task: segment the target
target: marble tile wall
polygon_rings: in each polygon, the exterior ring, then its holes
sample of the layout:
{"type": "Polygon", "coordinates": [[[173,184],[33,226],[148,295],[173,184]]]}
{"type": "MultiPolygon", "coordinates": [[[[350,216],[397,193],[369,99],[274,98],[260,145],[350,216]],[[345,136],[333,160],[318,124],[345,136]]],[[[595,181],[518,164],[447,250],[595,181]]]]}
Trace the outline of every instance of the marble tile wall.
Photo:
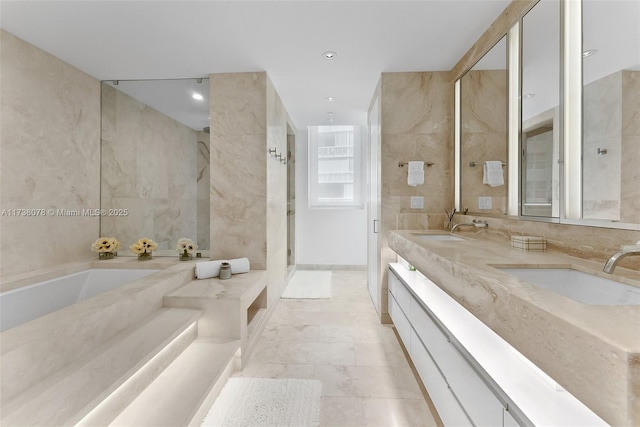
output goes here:
{"type": "MultiPolygon", "coordinates": [[[[551,249],[558,249],[572,256],[599,262],[604,266],[607,259],[619,250],[621,245],[628,245],[633,244],[640,239],[640,231],[634,230],[615,229],[565,224],[550,223],[497,218],[482,216],[455,214],[454,223],[463,222],[469,222],[476,219],[488,222],[489,227],[485,229],[476,229],[471,231],[479,233],[485,238],[503,241],[508,246],[512,235],[528,235],[544,237],[547,239],[547,247],[551,249]]],[[[640,270],[640,257],[628,257],[620,261],[619,266],[640,270]]],[[[468,227],[463,231],[469,231],[468,227]]]]}
{"type": "MultiPolygon", "coordinates": [[[[269,305],[275,300],[279,299],[286,281],[287,269],[287,165],[279,159],[270,155],[267,159],[267,216],[266,220],[267,228],[267,278],[269,286],[268,293],[269,305]]],[[[287,112],[274,86],[267,75],[267,133],[266,146],[261,146],[266,153],[267,148],[274,148],[286,158],[287,148],[287,112]]]]}
{"type": "Polygon", "coordinates": [[[583,92],[584,117],[583,134],[583,170],[589,172],[583,174],[583,218],[620,220],[620,192],[621,148],[622,94],[621,73],[617,72],[586,85],[583,92]],[[607,149],[607,155],[597,155],[597,148],[607,149]]]}
{"type": "Polygon", "coordinates": [[[640,71],[628,71],[621,71],[622,77],[622,133],[621,162],[621,192],[620,217],[621,222],[640,224],[640,71]]]}
{"type": "Polygon", "coordinates": [[[158,243],[158,250],[173,250],[178,240],[183,237],[196,240],[196,220],[198,133],[186,126],[104,83],[102,103],[103,118],[102,127],[102,209],[128,209],[128,215],[102,217],[101,234],[118,237],[122,246],[121,255],[132,255],[128,248],[141,237],[151,238],[158,243]]]}
{"type": "MultiPolygon", "coordinates": [[[[471,71],[463,77],[461,85],[461,121],[462,125],[461,140],[461,183],[463,190],[461,194],[461,209],[468,208],[470,212],[481,212],[487,214],[502,214],[506,213],[507,191],[506,185],[492,187],[483,183],[483,166],[485,161],[494,160],[507,161],[507,78],[505,70],[484,70],[482,71],[471,71]],[[478,197],[492,197],[492,208],[480,211],[478,204],[478,197]],[[470,167],[469,162],[476,162],[476,167],[470,167]]],[[[506,184],[507,176],[507,168],[503,167],[503,177],[506,184]]]]}
{"type": "Polygon", "coordinates": [[[265,73],[210,74],[211,128],[211,259],[249,257],[252,269],[268,269],[268,293],[270,300],[278,298],[285,283],[286,271],[287,203],[286,196],[287,168],[285,164],[267,152],[267,148],[275,148],[278,153],[287,153],[287,113],[275,88],[265,73]]]}
{"type": "Polygon", "coordinates": [[[388,245],[388,231],[409,225],[421,228],[425,225],[433,225],[441,229],[444,215],[434,220],[430,214],[443,212],[453,207],[452,164],[453,140],[452,136],[453,86],[444,72],[409,72],[405,73],[382,73],[380,86],[381,106],[381,212],[380,249],[381,257],[379,277],[381,290],[381,313],[383,318],[387,312],[387,263],[395,261],[395,255],[388,245]],[[397,163],[419,160],[435,163],[430,167],[425,167],[425,184],[417,187],[407,186],[407,167],[400,168],[397,163]],[[424,196],[424,209],[410,209],[410,196],[424,196]]]}
{"type": "Polygon", "coordinates": [[[46,216],[1,215],[0,220],[0,276],[3,280],[32,271],[91,258],[95,256],[89,249],[99,234],[99,217],[57,215],[46,210],[66,209],[70,211],[100,208],[100,81],[5,31],[0,29],[0,60],[2,64],[0,80],[0,137],[2,141],[0,149],[1,209],[44,209],[46,216]]]}
{"type": "Polygon", "coordinates": [[[197,185],[196,195],[197,199],[196,203],[197,209],[196,217],[197,227],[197,244],[200,249],[209,249],[210,245],[210,203],[209,199],[210,191],[210,134],[201,131],[197,133],[197,161],[196,159],[197,173],[196,177],[197,185]]]}
{"type": "Polygon", "coordinates": [[[249,257],[252,269],[267,269],[267,148],[267,77],[265,72],[252,73],[223,73],[210,75],[211,159],[210,215],[211,259],[249,257]]]}

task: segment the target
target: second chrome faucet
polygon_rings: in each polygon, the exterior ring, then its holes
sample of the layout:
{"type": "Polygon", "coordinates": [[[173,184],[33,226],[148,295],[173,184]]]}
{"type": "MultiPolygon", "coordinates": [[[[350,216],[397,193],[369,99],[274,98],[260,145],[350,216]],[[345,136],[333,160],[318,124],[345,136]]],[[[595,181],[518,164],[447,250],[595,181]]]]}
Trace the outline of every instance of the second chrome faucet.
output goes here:
{"type": "Polygon", "coordinates": [[[458,227],[463,226],[472,226],[478,228],[484,228],[488,227],[488,223],[486,221],[476,220],[474,219],[472,222],[468,223],[458,223],[453,225],[450,232],[453,234],[458,227]]]}

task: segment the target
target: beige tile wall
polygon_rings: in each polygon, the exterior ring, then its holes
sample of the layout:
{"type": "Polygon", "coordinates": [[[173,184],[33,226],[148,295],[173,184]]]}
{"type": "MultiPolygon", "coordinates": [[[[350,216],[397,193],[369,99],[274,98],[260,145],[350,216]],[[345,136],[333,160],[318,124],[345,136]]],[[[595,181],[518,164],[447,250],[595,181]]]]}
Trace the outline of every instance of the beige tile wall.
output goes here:
{"type": "Polygon", "coordinates": [[[128,208],[128,215],[102,217],[101,234],[118,238],[122,246],[119,255],[131,255],[130,246],[141,237],[151,238],[158,243],[158,249],[173,250],[181,237],[197,240],[197,176],[198,132],[186,126],[107,84],[103,84],[102,110],[104,118],[102,124],[102,170],[101,207],[105,209],[128,208]]]}
{"type": "Polygon", "coordinates": [[[429,225],[433,228],[442,228],[445,207],[450,210],[453,206],[452,167],[451,154],[453,150],[452,134],[453,88],[448,79],[448,74],[443,72],[410,72],[406,73],[382,73],[380,86],[381,106],[381,196],[382,212],[380,236],[380,262],[381,313],[384,317],[387,312],[387,264],[395,260],[395,254],[388,246],[388,231],[409,226],[419,228],[429,225]],[[425,185],[410,187],[407,183],[407,167],[399,168],[398,163],[413,160],[433,162],[433,166],[425,168],[425,185]],[[424,196],[424,209],[410,209],[410,196],[424,196]]]}
{"type": "Polygon", "coordinates": [[[507,74],[505,70],[469,71],[461,80],[461,178],[461,209],[468,208],[470,212],[481,212],[487,214],[502,214],[506,213],[507,197],[507,167],[503,167],[503,177],[505,185],[493,187],[483,183],[484,162],[492,160],[506,162],[507,158],[507,74]],[[492,197],[492,208],[487,210],[480,210],[478,204],[478,197],[492,197]],[[470,162],[475,162],[476,166],[469,166],[470,162]]]}
{"type": "Polygon", "coordinates": [[[285,282],[286,268],[286,165],[267,152],[267,148],[276,148],[278,153],[286,153],[287,135],[287,113],[274,87],[265,72],[257,73],[210,74],[211,130],[211,259],[249,257],[252,269],[268,269],[269,298],[278,298],[285,282]]]}
{"type": "MultiPolygon", "coordinates": [[[[2,65],[0,80],[0,109],[1,209],[90,209],[100,208],[100,81],[5,31],[0,30],[0,61],[2,65]]],[[[90,247],[99,234],[99,217],[79,216],[62,216],[48,214],[44,217],[0,216],[0,276],[3,280],[13,276],[57,265],[93,258],[90,247]]]]}

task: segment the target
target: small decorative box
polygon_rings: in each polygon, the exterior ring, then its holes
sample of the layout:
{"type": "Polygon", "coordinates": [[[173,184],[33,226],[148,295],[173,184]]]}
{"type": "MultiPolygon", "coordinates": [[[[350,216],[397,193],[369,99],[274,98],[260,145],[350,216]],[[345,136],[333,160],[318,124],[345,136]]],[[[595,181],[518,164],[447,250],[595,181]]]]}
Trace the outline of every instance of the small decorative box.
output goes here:
{"type": "Polygon", "coordinates": [[[531,236],[511,236],[511,247],[527,251],[546,251],[546,239],[541,237],[531,236]]]}

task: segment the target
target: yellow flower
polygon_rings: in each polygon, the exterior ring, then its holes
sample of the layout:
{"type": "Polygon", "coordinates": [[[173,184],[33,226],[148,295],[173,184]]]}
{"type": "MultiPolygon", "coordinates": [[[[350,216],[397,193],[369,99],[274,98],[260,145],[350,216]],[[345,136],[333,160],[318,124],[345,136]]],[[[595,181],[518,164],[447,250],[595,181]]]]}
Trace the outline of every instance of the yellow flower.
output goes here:
{"type": "Polygon", "coordinates": [[[157,249],[157,244],[153,240],[146,238],[141,238],[133,245],[129,248],[135,253],[137,254],[146,253],[144,252],[150,253],[157,249]]]}
{"type": "Polygon", "coordinates": [[[115,252],[119,248],[120,244],[116,238],[108,237],[100,237],[93,243],[91,248],[93,252],[98,252],[102,253],[107,252],[115,252]]]}

